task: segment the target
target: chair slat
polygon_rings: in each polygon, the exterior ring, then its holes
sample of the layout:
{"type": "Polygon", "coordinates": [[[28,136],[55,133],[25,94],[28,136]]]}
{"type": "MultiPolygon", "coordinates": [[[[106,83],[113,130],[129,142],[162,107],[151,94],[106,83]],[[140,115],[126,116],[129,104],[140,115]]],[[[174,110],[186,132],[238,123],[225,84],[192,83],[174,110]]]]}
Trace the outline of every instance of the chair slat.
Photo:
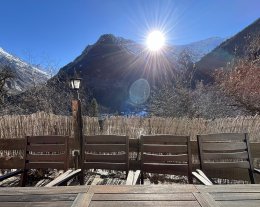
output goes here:
{"type": "Polygon", "coordinates": [[[156,162],[160,163],[161,162],[165,162],[169,161],[176,162],[176,161],[181,162],[187,162],[188,160],[188,155],[186,154],[170,155],[162,155],[150,154],[144,153],[142,157],[143,162],[149,163],[150,162],[154,163],[156,162]]]}
{"type": "Polygon", "coordinates": [[[27,151],[36,152],[62,152],[66,151],[66,146],[62,144],[43,144],[45,145],[38,144],[40,145],[36,144],[38,145],[28,145],[27,147],[27,151]]]}
{"type": "Polygon", "coordinates": [[[219,168],[217,169],[228,168],[238,168],[249,169],[250,166],[248,161],[240,161],[235,162],[218,162],[204,163],[205,167],[203,168],[208,169],[214,169],[219,168]]]}
{"type": "Polygon", "coordinates": [[[187,153],[187,145],[161,145],[153,144],[153,145],[151,144],[147,145],[149,144],[144,144],[142,148],[143,152],[147,152],[162,153],[166,153],[168,152],[173,154],[186,153],[187,153]]]}
{"type": "Polygon", "coordinates": [[[87,144],[85,147],[85,151],[96,152],[119,152],[126,151],[126,145],[122,144],[87,144]]]}
{"type": "Polygon", "coordinates": [[[126,170],[127,167],[125,163],[117,163],[101,162],[84,162],[84,169],[100,169],[117,170],[126,170]]]}
{"type": "Polygon", "coordinates": [[[205,143],[204,141],[202,148],[203,151],[216,151],[214,152],[221,151],[239,151],[243,150],[243,151],[247,149],[247,146],[245,142],[226,143],[205,143]]]}
{"type": "Polygon", "coordinates": [[[36,154],[38,155],[32,154],[28,154],[27,159],[30,162],[37,162],[35,161],[40,162],[64,162],[64,161],[66,158],[66,154],[36,154]]]}
{"type": "Polygon", "coordinates": [[[211,160],[228,159],[248,159],[248,152],[246,151],[242,151],[244,152],[228,153],[204,153],[204,159],[207,160],[211,160]]]}
{"type": "Polygon", "coordinates": [[[142,168],[141,170],[147,172],[153,173],[166,174],[176,174],[187,175],[188,173],[188,164],[167,164],[149,163],[143,163],[142,168]]]}
{"type": "Polygon", "coordinates": [[[211,141],[236,141],[238,142],[245,141],[245,134],[243,133],[221,133],[217,134],[213,134],[199,135],[198,136],[201,140],[202,142],[211,141]]]}
{"type": "Polygon", "coordinates": [[[108,144],[106,143],[113,144],[125,144],[126,142],[127,136],[110,135],[96,135],[94,136],[84,136],[84,138],[87,144],[108,144]]]}
{"type": "Polygon", "coordinates": [[[45,143],[50,144],[64,144],[66,139],[68,139],[68,136],[31,136],[29,137],[28,138],[28,142],[32,144],[47,144],[45,143]]]}
{"type": "Polygon", "coordinates": [[[125,162],[126,156],[125,154],[114,155],[108,154],[109,155],[99,154],[91,154],[87,153],[85,156],[85,161],[88,162],[118,162],[122,161],[120,162],[125,162]]]}
{"type": "Polygon", "coordinates": [[[177,144],[187,144],[187,142],[189,138],[188,136],[181,136],[165,135],[156,135],[152,136],[146,135],[147,136],[142,136],[144,145],[145,144],[166,144],[170,145],[177,144]]]}
{"type": "Polygon", "coordinates": [[[48,168],[53,169],[65,169],[66,167],[64,163],[65,162],[29,162],[31,163],[26,163],[26,169],[50,169],[48,168]]]}

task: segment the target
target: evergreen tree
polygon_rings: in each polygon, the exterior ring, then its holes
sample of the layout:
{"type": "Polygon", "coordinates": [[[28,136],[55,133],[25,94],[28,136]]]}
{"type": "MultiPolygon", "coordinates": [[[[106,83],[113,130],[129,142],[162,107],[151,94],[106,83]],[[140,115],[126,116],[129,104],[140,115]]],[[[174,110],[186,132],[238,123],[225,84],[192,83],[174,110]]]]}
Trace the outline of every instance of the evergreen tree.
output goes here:
{"type": "Polygon", "coordinates": [[[90,116],[97,117],[99,113],[99,109],[98,104],[95,98],[93,98],[90,104],[90,116]]]}

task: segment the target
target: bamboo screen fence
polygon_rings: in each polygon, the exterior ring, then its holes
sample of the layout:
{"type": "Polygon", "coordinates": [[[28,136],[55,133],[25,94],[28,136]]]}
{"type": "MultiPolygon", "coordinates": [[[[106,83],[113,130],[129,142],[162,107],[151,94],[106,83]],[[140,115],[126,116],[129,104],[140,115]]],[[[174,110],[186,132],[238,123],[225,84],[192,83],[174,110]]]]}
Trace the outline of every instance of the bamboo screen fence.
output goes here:
{"type": "MultiPolygon", "coordinates": [[[[101,133],[97,118],[89,117],[83,117],[84,134],[88,135],[101,134],[110,134],[127,135],[131,138],[138,138],[143,134],[163,134],[186,135],[190,135],[192,140],[195,140],[197,134],[217,133],[226,132],[245,132],[249,133],[250,141],[256,142],[260,142],[260,116],[248,116],[246,117],[242,116],[234,118],[224,118],[212,120],[208,120],[200,118],[170,118],[152,117],[148,118],[136,117],[131,117],[114,116],[110,117],[107,117],[104,122],[104,129],[101,133]]],[[[39,112],[31,115],[1,116],[0,119],[0,138],[4,139],[9,138],[22,138],[28,135],[66,135],[73,136],[72,117],[68,116],[61,116],[52,114],[48,114],[43,112],[39,112]]]]}

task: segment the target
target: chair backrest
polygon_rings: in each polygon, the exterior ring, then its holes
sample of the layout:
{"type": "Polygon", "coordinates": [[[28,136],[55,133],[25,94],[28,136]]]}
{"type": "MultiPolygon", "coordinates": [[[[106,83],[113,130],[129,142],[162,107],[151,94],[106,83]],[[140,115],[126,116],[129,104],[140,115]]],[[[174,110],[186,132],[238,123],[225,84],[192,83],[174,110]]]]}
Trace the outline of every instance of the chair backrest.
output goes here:
{"type": "Polygon", "coordinates": [[[47,168],[56,169],[61,169],[66,170],[68,167],[69,150],[68,149],[68,136],[27,136],[26,139],[25,160],[24,169],[28,170],[29,169],[49,169],[47,168]]]}
{"type": "Polygon", "coordinates": [[[163,174],[172,174],[187,175],[188,177],[189,183],[192,183],[192,162],[190,142],[190,136],[160,135],[151,135],[147,136],[141,136],[140,144],[141,148],[141,172],[147,172],[163,174]]]}
{"type": "Polygon", "coordinates": [[[202,170],[206,172],[210,170],[212,171],[216,171],[216,169],[230,169],[239,168],[248,170],[249,176],[251,183],[255,183],[255,178],[254,178],[252,162],[250,151],[250,147],[248,137],[246,133],[223,133],[219,134],[197,135],[198,144],[199,152],[200,166],[202,170]]]}
{"type": "Polygon", "coordinates": [[[83,163],[82,169],[101,169],[114,170],[125,171],[128,175],[129,167],[129,140],[128,136],[108,135],[96,135],[92,136],[84,136],[84,142],[85,140],[84,149],[83,163]]]}

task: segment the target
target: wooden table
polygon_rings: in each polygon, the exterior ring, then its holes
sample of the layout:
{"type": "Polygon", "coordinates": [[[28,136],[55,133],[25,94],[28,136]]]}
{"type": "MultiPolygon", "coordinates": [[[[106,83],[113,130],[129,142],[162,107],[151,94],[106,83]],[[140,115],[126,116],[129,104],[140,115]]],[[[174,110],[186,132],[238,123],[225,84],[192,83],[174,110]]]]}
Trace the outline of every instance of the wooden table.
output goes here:
{"type": "Polygon", "coordinates": [[[29,207],[33,206],[42,207],[55,207],[59,206],[64,207],[70,206],[74,207],[79,206],[104,206],[108,207],[111,206],[115,207],[120,206],[126,207],[143,206],[183,206],[187,207],[206,206],[226,206],[230,207],[249,206],[260,206],[260,185],[219,185],[213,186],[191,185],[153,185],[149,186],[83,186],[61,187],[53,187],[49,188],[45,187],[35,188],[30,187],[20,188],[0,188],[0,207],[29,207]]]}

